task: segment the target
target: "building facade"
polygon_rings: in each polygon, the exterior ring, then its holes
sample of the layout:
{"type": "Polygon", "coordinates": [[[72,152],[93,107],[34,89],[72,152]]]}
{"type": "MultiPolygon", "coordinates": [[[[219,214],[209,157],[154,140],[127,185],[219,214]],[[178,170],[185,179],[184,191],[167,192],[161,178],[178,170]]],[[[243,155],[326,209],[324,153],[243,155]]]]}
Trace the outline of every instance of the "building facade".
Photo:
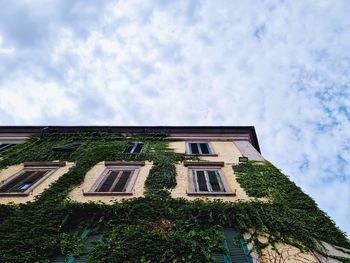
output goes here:
{"type": "Polygon", "coordinates": [[[266,160],[261,153],[254,127],[0,127],[1,168],[0,172],[1,236],[5,241],[1,246],[0,261],[7,262],[198,262],[341,262],[349,258],[349,242],[344,235],[324,213],[318,209],[316,204],[266,160]],[[313,219],[322,220],[325,226],[323,231],[313,219]],[[26,236],[27,242],[15,239],[26,236]],[[13,238],[6,235],[8,231],[13,232],[13,238]],[[300,196],[300,203],[295,202],[300,196]]]}

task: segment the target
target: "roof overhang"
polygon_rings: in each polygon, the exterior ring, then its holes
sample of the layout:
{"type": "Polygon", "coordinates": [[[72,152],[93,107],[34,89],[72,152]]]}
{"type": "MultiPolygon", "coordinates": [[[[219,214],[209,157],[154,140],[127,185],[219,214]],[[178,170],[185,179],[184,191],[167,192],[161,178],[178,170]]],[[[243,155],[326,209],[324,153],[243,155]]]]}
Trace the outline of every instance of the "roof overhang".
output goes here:
{"type": "Polygon", "coordinates": [[[0,143],[18,143],[23,142],[33,135],[39,136],[47,131],[54,132],[70,133],[75,132],[95,132],[99,131],[110,132],[120,134],[133,134],[156,133],[163,133],[168,135],[173,138],[216,138],[240,140],[248,140],[260,153],[260,148],[254,126],[0,126],[0,143]]]}

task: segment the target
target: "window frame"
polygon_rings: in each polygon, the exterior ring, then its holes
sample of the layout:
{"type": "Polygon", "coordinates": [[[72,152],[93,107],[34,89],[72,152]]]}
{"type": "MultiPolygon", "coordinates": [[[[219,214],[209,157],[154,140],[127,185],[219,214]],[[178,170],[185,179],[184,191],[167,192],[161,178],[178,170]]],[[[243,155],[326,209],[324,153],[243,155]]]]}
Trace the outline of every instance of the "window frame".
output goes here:
{"type": "MultiPolygon", "coordinates": [[[[204,165],[196,165],[194,166],[189,166],[188,169],[188,184],[187,195],[211,195],[209,196],[217,195],[221,196],[221,195],[225,196],[230,195],[235,195],[235,192],[232,191],[226,179],[225,175],[220,166],[204,165]],[[197,191],[196,186],[197,185],[195,173],[197,171],[216,171],[221,181],[221,186],[223,187],[224,191],[225,192],[209,191],[197,191]]],[[[207,179],[206,181],[207,185],[208,185],[207,179]]]]}
{"type": "Polygon", "coordinates": [[[133,144],[133,146],[130,152],[125,152],[126,148],[127,148],[127,146],[124,148],[123,153],[128,154],[138,154],[142,153],[143,149],[144,149],[145,143],[143,142],[138,141],[136,142],[129,142],[128,145],[129,143],[133,144]],[[141,148],[140,152],[136,153],[134,152],[138,145],[138,144],[142,144],[142,148],[141,148]]]}
{"type": "Polygon", "coordinates": [[[98,177],[88,192],[84,192],[84,195],[133,195],[133,189],[141,169],[144,164],[143,162],[127,163],[123,164],[123,162],[105,162],[105,168],[101,174],[98,177]],[[99,189],[107,179],[108,175],[111,171],[132,171],[132,175],[131,173],[129,180],[127,182],[124,192],[98,192],[97,189],[99,189]]]}
{"type": "Polygon", "coordinates": [[[38,186],[50,176],[60,168],[60,166],[54,165],[47,165],[49,166],[44,165],[40,165],[36,166],[35,164],[26,166],[26,164],[25,164],[23,169],[22,169],[4,180],[0,182],[0,187],[2,187],[13,180],[14,180],[20,176],[24,173],[28,171],[33,171],[50,170],[45,173],[43,177],[38,180],[24,191],[22,192],[0,192],[0,196],[27,196],[38,186]]]}
{"type": "Polygon", "coordinates": [[[217,152],[216,154],[213,147],[211,143],[212,142],[206,141],[186,141],[186,155],[201,156],[218,156],[217,152]],[[200,149],[199,144],[205,144],[203,143],[207,144],[207,147],[209,151],[209,153],[202,153],[201,148],[200,149]],[[197,145],[199,152],[200,153],[192,153],[190,145],[191,144],[193,143],[197,144],[197,145]]]}

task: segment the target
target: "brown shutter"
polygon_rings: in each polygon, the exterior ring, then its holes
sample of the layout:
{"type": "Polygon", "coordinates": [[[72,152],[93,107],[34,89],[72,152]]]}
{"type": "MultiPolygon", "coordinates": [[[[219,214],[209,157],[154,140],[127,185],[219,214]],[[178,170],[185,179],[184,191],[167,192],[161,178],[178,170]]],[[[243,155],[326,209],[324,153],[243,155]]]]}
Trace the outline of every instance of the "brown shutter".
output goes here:
{"type": "Polygon", "coordinates": [[[26,171],[24,172],[18,176],[17,176],[7,183],[1,187],[0,188],[0,192],[10,192],[14,189],[15,189],[27,178],[35,173],[35,171],[26,171]]]}
{"type": "Polygon", "coordinates": [[[198,184],[198,189],[199,187],[198,191],[201,191],[208,192],[208,190],[205,177],[204,171],[196,171],[197,180],[198,184]]]}
{"type": "Polygon", "coordinates": [[[221,191],[219,183],[216,172],[214,171],[208,171],[209,180],[211,187],[214,192],[221,192],[221,191]]]}
{"type": "Polygon", "coordinates": [[[112,191],[115,192],[124,192],[126,188],[128,182],[131,175],[131,171],[123,171],[117,183],[112,191]]]}
{"type": "Polygon", "coordinates": [[[97,192],[109,192],[112,185],[116,179],[118,175],[119,171],[111,171],[107,176],[106,180],[103,183],[97,190],[97,192]]]}

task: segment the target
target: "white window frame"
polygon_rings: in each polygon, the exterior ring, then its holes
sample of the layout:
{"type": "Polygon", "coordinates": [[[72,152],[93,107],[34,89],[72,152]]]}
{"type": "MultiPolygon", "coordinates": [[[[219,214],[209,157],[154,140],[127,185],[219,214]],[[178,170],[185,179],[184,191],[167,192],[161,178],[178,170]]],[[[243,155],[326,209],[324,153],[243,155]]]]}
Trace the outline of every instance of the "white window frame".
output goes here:
{"type": "MultiPolygon", "coordinates": [[[[190,195],[235,195],[235,192],[232,191],[221,168],[221,167],[206,166],[202,165],[204,166],[189,166],[188,169],[188,187],[187,194],[190,195]],[[216,171],[218,176],[220,176],[220,179],[219,184],[221,183],[220,189],[221,187],[225,190],[224,192],[204,191],[200,191],[196,190],[199,189],[197,180],[197,176],[195,174],[196,171],[216,171]]],[[[212,188],[211,187],[208,182],[207,178],[206,177],[206,181],[208,189],[208,190],[212,188]]]]}
{"type": "Polygon", "coordinates": [[[20,192],[0,192],[0,196],[13,196],[11,195],[25,196],[29,195],[31,191],[32,191],[39,185],[55,172],[55,171],[60,168],[56,166],[34,166],[30,167],[24,167],[24,168],[8,178],[1,182],[0,187],[1,187],[20,176],[24,173],[28,171],[33,171],[48,170],[44,176],[25,190],[26,191],[20,192]]]}
{"type": "Polygon", "coordinates": [[[187,141],[186,144],[186,151],[188,155],[200,155],[211,156],[216,155],[210,142],[206,141],[187,141]],[[210,153],[202,153],[200,146],[200,144],[205,144],[203,143],[207,144],[207,145],[209,152],[210,153]],[[199,153],[192,153],[192,151],[190,145],[192,143],[198,144],[197,145],[199,153]]]}
{"type": "Polygon", "coordinates": [[[143,150],[145,145],[144,142],[132,142],[130,143],[134,145],[133,146],[130,152],[125,154],[134,154],[134,152],[136,149],[138,144],[142,144],[142,147],[139,153],[141,153],[143,150]]]}
{"type": "MultiPolygon", "coordinates": [[[[140,170],[144,164],[139,164],[135,165],[129,164],[125,164],[127,165],[106,165],[106,167],[102,173],[99,176],[93,185],[88,192],[84,192],[84,195],[132,195],[133,193],[133,188],[137,179],[140,170]],[[126,184],[125,189],[125,191],[121,192],[99,192],[97,191],[103,184],[111,171],[132,171],[132,174],[131,174],[129,179],[126,184]]],[[[113,184],[116,184],[118,181],[118,179],[116,179],[113,184]]],[[[118,177],[121,175],[119,172],[118,177]]]]}

